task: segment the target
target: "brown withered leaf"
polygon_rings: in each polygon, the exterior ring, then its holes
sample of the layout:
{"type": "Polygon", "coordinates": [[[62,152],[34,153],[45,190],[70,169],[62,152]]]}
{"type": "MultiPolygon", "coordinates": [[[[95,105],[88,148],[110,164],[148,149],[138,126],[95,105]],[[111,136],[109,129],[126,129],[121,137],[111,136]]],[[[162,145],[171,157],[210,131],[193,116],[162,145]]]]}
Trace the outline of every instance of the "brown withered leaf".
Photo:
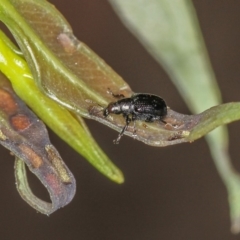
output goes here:
{"type": "Polygon", "coordinates": [[[75,195],[76,185],[74,177],[62,160],[58,152],[50,142],[47,131],[45,126],[27,107],[14,93],[8,80],[0,72],[0,144],[10,150],[16,157],[15,172],[17,188],[20,194],[27,203],[40,212],[45,214],[49,214],[64,206],[70,202],[75,195]],[[52,203],[48,203],[37,198],[31,191],[28,185],[26,172],[25,171],[25,163],[33,174],[34,173],[41,182],[48,190],[52,203]]]}

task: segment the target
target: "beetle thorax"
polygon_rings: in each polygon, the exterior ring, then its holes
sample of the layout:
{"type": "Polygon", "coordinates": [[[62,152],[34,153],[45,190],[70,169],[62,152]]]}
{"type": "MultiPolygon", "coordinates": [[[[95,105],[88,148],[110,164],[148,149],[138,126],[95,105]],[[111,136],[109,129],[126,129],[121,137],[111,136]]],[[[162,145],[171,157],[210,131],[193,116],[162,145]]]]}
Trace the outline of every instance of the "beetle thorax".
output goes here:
{"type": "Polygon", "coordinates": [[[133,107],[132,100],[130,99],[121,99],[123,100],[118,100],[120,101],[113,103],[115,104],[112,104],[111,108],[111,112],[117,114],[128,114],[132,113],[133,109],[133,107]]]}

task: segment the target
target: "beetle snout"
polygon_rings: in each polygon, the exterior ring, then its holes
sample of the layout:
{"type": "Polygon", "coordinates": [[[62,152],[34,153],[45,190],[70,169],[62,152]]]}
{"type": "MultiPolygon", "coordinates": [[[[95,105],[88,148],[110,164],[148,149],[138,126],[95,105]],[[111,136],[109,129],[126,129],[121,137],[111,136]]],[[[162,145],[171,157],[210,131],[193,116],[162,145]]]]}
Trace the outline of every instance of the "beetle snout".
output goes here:
{"type": "Polygon", "coordinates": [[[107,106],[103,111],[103,116],[106,117],[110,114],[109,113],[107,106]]]}
{"type": "Polygon", "coordinates": [[[107,106],[103,111],[104,118],[105,116],[106,118],[109,114],[109,111],[107,106]]]}
{"type": "Polygon", "coordinates": [[[111,103],[103,110],[103,113],[104,117],[107,117],[110,113],[114,112],[112,111],[113,105],[115,103],[111,103]]]}
{"type": "Polygon", "coordinates": [[[110,103],[103,111],[103,115],[106,117],[111,113],[118,114],[122,113],[121,109],[119,105],[119,104],[114,103],[110,103]]]}

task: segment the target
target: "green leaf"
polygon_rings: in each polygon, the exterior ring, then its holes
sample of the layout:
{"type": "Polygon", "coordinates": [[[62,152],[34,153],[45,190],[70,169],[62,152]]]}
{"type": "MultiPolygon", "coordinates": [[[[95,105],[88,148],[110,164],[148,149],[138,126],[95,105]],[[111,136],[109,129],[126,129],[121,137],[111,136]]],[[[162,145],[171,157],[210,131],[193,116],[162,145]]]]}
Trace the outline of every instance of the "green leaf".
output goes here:
{"type": "Polygon", "coordinates": [[[23,58],[13,52],[8,46],[7,42],[9,41],[4,34],[0,31],[0,70],[11,80],[14,90],[55,133],[89,161],[93,166],[110,179],[118,183],[122,183],[124,180],[121,172],[109,159],[103,152],[94,140],[88,130],[83,121],[79,117],[79,120],[75,117],[67,110],[61,107],[57,103],[46,96],[39,90],[34,82],[30,71],[27,64],[23,58]]]}
{"type": "Polygon", "coordinates": [[[92,101],[105,106],[113,97],[106,92],[109,87],[113,91],[120,89],[127,94],[131,94],[131,90],[121,77],[114,72],[109,66],[83,43],[77,40],[73,34],[71,28],[65,19],[56,9],[56,8],[46,1],[38,0],[20,0],[15,1],[7,0],[3,0],[0,4],[0,18],[10,29],[17,41],[31,69],[34,79],[37,83],[47,95],[73,111],[89,117],[89,108],[93,105],[92,101]]]}

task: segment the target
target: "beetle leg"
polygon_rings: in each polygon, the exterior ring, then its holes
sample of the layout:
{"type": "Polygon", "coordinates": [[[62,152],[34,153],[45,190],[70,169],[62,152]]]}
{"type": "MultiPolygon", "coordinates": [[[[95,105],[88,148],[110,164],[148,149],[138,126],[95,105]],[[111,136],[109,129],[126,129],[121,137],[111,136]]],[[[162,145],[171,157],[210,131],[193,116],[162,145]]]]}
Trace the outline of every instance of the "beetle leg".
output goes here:
{"type": "Polygon", "coordinates": [[[136,120],[136,116],[134,115],[132,115],[132,119],[131,120],[133,123],[133,136],[136,137],[136,131],[137,133],[136,126],[135,122],[136,120]]]}
{"type": "Polygon", "coordinates": [[[154,121],[152,116],[148,116],[145,121],[146,122],[153,122],[154,121]]]}
{"type": "Polygon", "coordinates": [[[137,136],[136,132],[137,134],[137,132],[135,124],[135,120],[133,123],[133,133],[132,133],[134,138],[134,140],[137,136]]]}
{"type": "Polygon", "coordinates": [[[118,144],[125,131],[126,131],[128,127],[130,122],[131,122],[131,118],[130,120],[129,115],[127,115],[123,117],[127,118],[126,119],[126,124],[123,128],[121,132],[119,134],[117,138],[117,140],[116,138],[113,142],[114,144],[118,144]]]}

